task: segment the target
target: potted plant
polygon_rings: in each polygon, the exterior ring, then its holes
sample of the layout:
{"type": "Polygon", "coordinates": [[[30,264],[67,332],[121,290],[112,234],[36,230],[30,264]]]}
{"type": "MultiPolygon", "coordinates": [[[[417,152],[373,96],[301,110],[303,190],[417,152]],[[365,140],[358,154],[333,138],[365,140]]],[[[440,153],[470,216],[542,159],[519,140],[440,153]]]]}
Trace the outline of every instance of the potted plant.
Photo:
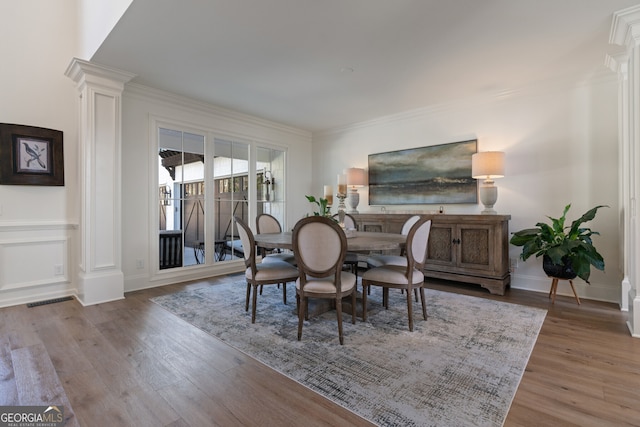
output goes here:
{"type": "Polygon", "coordinates": [[[317,205],[319,212],[314,210],[314,216],[318,216],[331,217],[330,207],[328,204],[328,200],[324,198],[317,199],[313,196],[304,195],[308,201],[317,205]]]}
{"type": "Polygon", "coordinates": [[[543,268],[546,274],[553,277],[568,279],[572,279],[578,276],[588,283],[592,266],[599,270],[604,271],[605,264],[603,259],[594,246],[592,240],[592,235],[599,235],[599,233],[585,227],[580,227],[584,223],[590,221],[594,218],[599,208],[608,207],[603,205],[596,206],[585,213],[578,219],[573,221],[570,226],[565,226],[566,215],[572,204],[568,204],[564,209],[562,216],[558,218],[549,217],[551,224],[540,222],[536,224],[536,228],[525,229],[515,232],[510,240],[511,244],[523,247],[520,257],[525,262],[531,255],[543,256],[543,268]]]}

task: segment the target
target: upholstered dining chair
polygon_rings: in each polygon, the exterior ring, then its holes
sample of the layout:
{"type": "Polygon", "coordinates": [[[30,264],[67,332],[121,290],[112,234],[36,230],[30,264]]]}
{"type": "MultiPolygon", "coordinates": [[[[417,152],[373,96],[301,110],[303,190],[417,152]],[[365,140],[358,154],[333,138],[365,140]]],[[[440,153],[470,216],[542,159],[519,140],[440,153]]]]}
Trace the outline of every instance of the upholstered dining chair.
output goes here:
{"type": "MultiPolygon", "coordinates": [[[[407,266],[407,259],[405,255],[405,249],[402,248],[399,255],[387,254],[374,254],[368,257],[366,261],[368,270],[369,269],[386,265],[392,265],[407,266]]],[[[421,217],[418,215],[413,215],[405,221],[401,229],[401,234],[406,236],[412,227],[421,217]]],[[[415,297],[415,301],[418,302],[418,292],[416,288],[414,291],[415,297]]],[[[404,289],[401,290],[404,294],[404,289]]]]}
{"type": "Polygon", "coordinates": [[[383,290],[383,306],[388,309],[388,292],[390,288],[402,289],[407,291],[407,305],[409,330],[413,331],[414,327],[411,289],[418,289],[422,306],[423,319],[427,321],[426,303],[424,293],[424,276],[423,271],[426,260],[429,235],[432,221],[422,218],[413,225],[407,235],[405,252],[406,266],[390,264],[370,269],[363,274],[362,279],[363,290],[362,294],[363,314],[363,321],[367,316],[367,293],[370,286],[381,286],[383,290]]]}
{"type": "MultiPolygon", "coordinates": [[[[345,258],[344,266],[347,266],[356,277],[357,279],[358,268],[360,257],[358,253],[354,252],[347,252],[345,258]]],[[[344,219],[344,223],[345,229],[357,229],[357,223],[355,219],[352,215],[345,213],[344,219]]],[[[332,216],[334,220],[339,221],[339,214],[335,214],[332,216]]]]}
{"type": "Polygon", "coordinates": [[[344,342],[342,322],[342,298],[351,295],[352,323],[356,322],[356,277],[353,273],[342,270],[347,246],[346,236],[338,224],[330,218],[318,216],[311,216],[302,219],[297,222],[293,230],[292,243],[299,271],[299,276],[296,282],[296,295],[298,306],[298,340],[301,340],[303,324],[308,317],[308,298],[317,298],[334,300],[337,316],[339,340],[340,344],[344,342]]]}
{"type": "Polygon", "coordinates": [[[245,310],[248,311],[251,294],[253,288],[252,307],[252,323],[255,323],[258,286],[273,284],[283,284],[283,301],[286,305],[286,283],[291,282],[296,280],[298,276],[298,270],[290,264],[283,261],[277,261],[256,263],[256,253],[257,251],[254,236],[250,228],[241,218],[234,216],[240,238],[242,243],[244,260],[246,268],[245,273],[247,285],[245,310]]]}
{"type": "MultiPolygon", "coordinates": [[[[281,233],[282,229],[281,225],[277,218],[269,214],[264,213],[256,216],[256,230],[258,234],[275,233],[281,233]]],[[[262,247],[257,247],[262,257],[262,262],[269,262],[277,260],[286,262],[295,265],[295,258],[293,254],[288,252],[283,252],[278,249],[262,247]]]]}
{"type": "MultiPolygon", "coordinates": [[[[404,254],[404,248],[400,251],[400,255],[396,255],[374,254],[368,257],[366,261],[369,268],[379,267],[385,265],[395,265],[406,266],[407,260],[406,256],[404,254]]],[[[407,236],[412,226],[420,219],[420,215],[414,215],[407,219],[404,223],[401,230],[401,234],[407,236]]]]}

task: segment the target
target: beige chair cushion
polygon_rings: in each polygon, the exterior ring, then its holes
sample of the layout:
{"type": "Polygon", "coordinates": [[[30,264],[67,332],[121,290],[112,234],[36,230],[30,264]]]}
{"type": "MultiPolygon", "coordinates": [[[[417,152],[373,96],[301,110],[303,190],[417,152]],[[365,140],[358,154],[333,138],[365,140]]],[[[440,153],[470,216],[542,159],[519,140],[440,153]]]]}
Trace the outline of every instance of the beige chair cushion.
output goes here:
{"type": "Polygon", "coordinates": [[[368,257],[366,261],[370,268],[376,267],[380,267],[386,265],[396,265],[406,267],[407,265],[407,259],[405,256],[393,255],[373,255],[368,257]]]}
{"type": "Polygon", "coordinates": [[[262,263],[281,262],[286,262],[292,265],[295,265],[296,261],[293,253],[273,253],[275,254],[270,254],[262,258],[262,263]]]}
{"type": "Polygon", "coordinates": [[[251,268],[247,268],[245,272],[245,277],[248,279],[253,279],[258,281],[271,280],[277,280],[280,278],[291,278],[290,280],[298,276],[298,270],[290,264],[283,261],[274,261],[272,262],[256,264],[257,273],[256,271],[256,277],[252,277],[252,273],[251,268]]]}
{"type": "MultiPolygon", "coordinates": [[[[406,266],[387,265],[376,268],[366,271],[362,276],[363,280],[366,280],[374,282],[381,282],[395,284],[408,284],[408,280],[405,275],[406,271],[406,266]]],[[[420,284],[424,282],[424,274],[420,271],[414,269],[412,285],[420,284]]]]}
{"type": "MultiPolygon", "coordinates": [[[[334,276],[326,278],[320,278],[308,277],[307,282],[304,288],[306,292],[323,293],[336,293],[336,288],[333,282],[334,276]]],[[[349,272],[341,271],[341,288],[342,292],[346,292],[356,286],[356,276],[349,272]]],[[[300,280],[299,277],[296,281],[296,289],[300,289],[300,280]]]]}

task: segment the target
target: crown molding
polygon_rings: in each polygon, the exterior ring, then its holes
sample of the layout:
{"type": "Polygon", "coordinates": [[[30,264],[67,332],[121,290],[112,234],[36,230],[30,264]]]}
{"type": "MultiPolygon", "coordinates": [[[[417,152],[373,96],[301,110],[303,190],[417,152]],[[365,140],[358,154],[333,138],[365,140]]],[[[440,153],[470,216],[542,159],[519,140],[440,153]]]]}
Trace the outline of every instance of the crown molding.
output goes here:
{"type": "Polygon", "coordinates": [[[244,125],[248,124],[257,127],[266,128],[304,138],[311,140],[311,132],[279,123],[235,111],[166,91],[137,83],[129,82],[125,88],[125,94],[155,101],[165,104],[169,104],[173,107],[192,112],[196,111],[204,114],[211,115],[244,125]]]}
{"type": "Polygon", "coordinates": [[[448,102],[436,104],[360,122],[320,131],[313,133],[314,139],[332,135],[355,131],[359,129],[397,123],[403,121],[419,120],[423,117],[448,111],[470,108],[478,108],[495,103],[542,94],[582,88],[595,85],[617,82],[617,76],[606,69],[603,70],[581,78],[574,75],[568,76],[562,76],[555,79],[536,82],[522,87],[490,92],[477,93],[468,97],[452,100],[448,102]]]}
{"type": "Polygon", "coordinates": [[[640,44],[640,5],[636,5],[620,11],[614,12],[613,17],[609,41],[609,43],[627,47],[631,47],[640,44]]]}

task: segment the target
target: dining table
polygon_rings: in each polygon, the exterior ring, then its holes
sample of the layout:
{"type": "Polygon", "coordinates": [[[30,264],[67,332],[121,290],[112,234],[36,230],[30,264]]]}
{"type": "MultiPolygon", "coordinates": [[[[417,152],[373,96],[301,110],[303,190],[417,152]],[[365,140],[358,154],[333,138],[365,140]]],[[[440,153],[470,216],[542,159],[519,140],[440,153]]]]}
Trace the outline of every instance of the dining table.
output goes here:
{"type": "MultiPolygon", "coordinates": [[[[401,249],[406,242],[406,236],[401,234],[393,233],[370,232],[356,231],[348,231],[347,242],[347,250],[352,252],[392,250],[401,249]]],[[[256,244],[262,247],[286,249],[293,250],[292,231],[286,231],[278,233],[261,233],[254,236],[256,244]]]]}
{"type": "MultiPolygon", "coordinates": [[[[347,230],[347,250],[351,252],[363,252],[376,251],[399,250],[405,246],[407,236],[396,233],[368,232],[347,230]]],[[[292,238],[293,234],[290,230],[278,233],[263,233],[254,235],[255,242],[257,246],[292,250],[293,246],[292,238]]],[[[327,311],[331,308],[330,302],[324,300],[316,301],[311,302],[308,309],[310,315],[317,315],[327,311]]],[[[350,313],[351,308],[349,301],[343,302],[343,312],[350,313]]],[[[362,317],[361,311],[357,317],[362,317]]]]}

